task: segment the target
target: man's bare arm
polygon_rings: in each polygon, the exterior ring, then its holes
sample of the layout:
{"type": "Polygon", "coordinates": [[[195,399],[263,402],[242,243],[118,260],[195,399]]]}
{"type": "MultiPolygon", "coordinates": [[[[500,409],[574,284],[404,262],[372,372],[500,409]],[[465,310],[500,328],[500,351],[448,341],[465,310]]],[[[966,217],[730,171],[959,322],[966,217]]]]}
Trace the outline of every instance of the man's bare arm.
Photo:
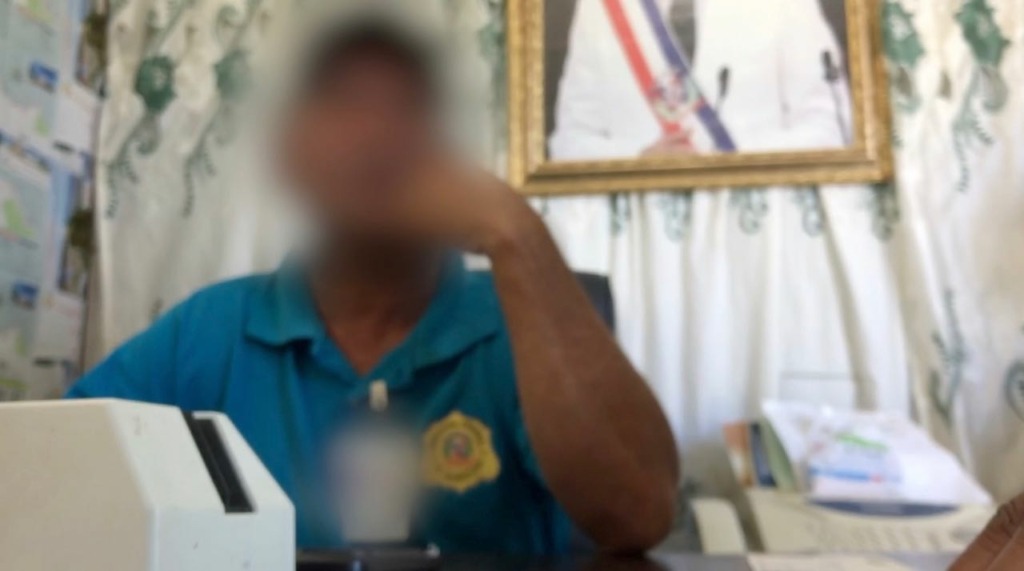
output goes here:
{"type": "Polygon", "coordinates": [[[545,226],[521,196],[496,178],[445,156],[428,159],[412,182],[399,230],[426,240],[443,240],[462,248],[485,254],[491,259],[497,290],[510,333],[520,401],[528,436],[548,486],[578,526],[603,548],[613,551],[639,551],[654,546],[668,533],[673,519],[679,463],[670,429],[655,397],[618,347],[563,260],[545,226]]]}
{"type": "Polygon", "coordinates": [[[549,487],[577,524],[600,546],[611,551],[642,551],[655,545],[667,535],[673,519],[679,464],[672,433],[653,394],[625,357],[564,262],[543,222],[519,199],[506,212],[504,228],[485,249],[492,261],[496,285],[510,332],[522,409],[528,435],[549,487]]]}
{"type": "Polygon", "coordinates": [[[1011,571],[1021,569],[1024,562],[1024,493],[1001,507],[979,536],[964,552],[951,567],[949,571],[1011,571]]]}

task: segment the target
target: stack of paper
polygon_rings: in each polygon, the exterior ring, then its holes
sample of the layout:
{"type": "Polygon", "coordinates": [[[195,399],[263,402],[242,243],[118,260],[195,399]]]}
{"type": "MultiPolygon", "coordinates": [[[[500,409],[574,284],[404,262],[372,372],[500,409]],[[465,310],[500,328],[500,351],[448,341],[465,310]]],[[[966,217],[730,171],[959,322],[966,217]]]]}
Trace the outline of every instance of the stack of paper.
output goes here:
{"type": "Polygon", "coordinates": [[[888,413],[844,411],[793,403],[769,402],[763,405],[764,418],[756,421],[736,423],[724,427],[725,439],[733,469],[741,486],[776,489],[789,492],[802,492],[814,498],[958,505],[983,505],[992,503],[992,499],[966,472],[952,454],[938,445],[922,430],[905,417],[888,413]]]}

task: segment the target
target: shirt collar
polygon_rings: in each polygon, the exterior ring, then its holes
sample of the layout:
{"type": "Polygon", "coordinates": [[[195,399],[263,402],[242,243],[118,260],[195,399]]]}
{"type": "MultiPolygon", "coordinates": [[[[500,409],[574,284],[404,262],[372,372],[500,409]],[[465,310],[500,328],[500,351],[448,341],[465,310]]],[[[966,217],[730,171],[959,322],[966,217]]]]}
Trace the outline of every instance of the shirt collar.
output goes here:
{"type": "Polygon", "coordinates": [[[250,303],[245,333],[252,339],[271,346],[282,346],[301,341],[318,341],[326,337],[326,330],[316,308],[301,265],[290,258],[274,273],[250,303]]]}
{"type": "Polygon", "coordinates": [[[454,358],[483,340],[497,333],[503,325],[503,316],[489,276],[479,273],[467,272],[460,258],[448,271],[430,308],[404,345],[410,349],[413,369],[425,368],[454,358]]]}
{"type": "MultiPolygon", "coordinates": [[[[501,311],[489,275],[466,271],[461,257],[453,255],[446,267],[437,293],[420,321],[397,351],[407,352],[412,369],[424,368],[451,359],[499,331],[503,322],[501,311]]],[[[325,326],[318,313],[302,265],[289,259],[271,276],[264,288],[252,299],[246,325],[246,336],[272,347],[282,347],[299,342],[307,342],[314,352],[321,343],[330,342],[325,326]]]]}

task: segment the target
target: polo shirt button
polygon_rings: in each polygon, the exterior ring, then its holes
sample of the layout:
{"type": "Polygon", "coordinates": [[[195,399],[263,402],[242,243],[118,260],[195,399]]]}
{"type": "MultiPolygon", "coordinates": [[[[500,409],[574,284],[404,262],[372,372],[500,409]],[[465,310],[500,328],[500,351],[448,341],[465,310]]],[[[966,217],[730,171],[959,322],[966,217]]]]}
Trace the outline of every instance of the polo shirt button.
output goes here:
{"type": "Polygon", "coordinates": [[[381,379],[370,382],[369,400],[371,409],[375,412],[383,412],[387,410],[389,403],[388,387],[386,381],[381,379]]]}

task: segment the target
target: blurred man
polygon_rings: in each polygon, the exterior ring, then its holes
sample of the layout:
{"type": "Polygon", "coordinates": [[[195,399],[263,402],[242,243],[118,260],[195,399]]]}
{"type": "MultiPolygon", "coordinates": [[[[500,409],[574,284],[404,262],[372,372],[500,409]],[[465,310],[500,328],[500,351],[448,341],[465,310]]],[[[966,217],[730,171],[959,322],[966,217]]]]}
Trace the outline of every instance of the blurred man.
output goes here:
{"type": "Polygon", "coordinates": [[[408,424],[424,445],[427,489],[412,540],[453,551],[553,554],[565,552],[573,526],[602,548],[615,551],[644,550],[663,538],[671,525],[678,465],[673,439],[654,396],[621,352],[559,254],[541,220],[511,188],[449,157],[436,112],[439,92],[421,46],[381,23],[366,22],[331,36],[313,56],[280,140],[280,162],[308,214],[317,241],[311,254],[289,262],[276,273],[239,279],[201,291],[121,348],[70,391],[70,397],[119,397],[227,413],[296,504],[300,548],[345,547],[344,523],[331,511],[325,470],[350,418],[367,412],[371,398],[408,424]],[[490,258],[494,273],[470,273],[462,267],[460,251],[480,252],[490,258]]]}
{"type": "Polygon", "coordinates": [[[555,115],[555,129],[549,142],[551,158],[565,160],[588,160],[717,153],[787,151],[844,147],[849,144],[850,100],[844,72],[843,53],[817,0],[578,0],[555,115]]]}

